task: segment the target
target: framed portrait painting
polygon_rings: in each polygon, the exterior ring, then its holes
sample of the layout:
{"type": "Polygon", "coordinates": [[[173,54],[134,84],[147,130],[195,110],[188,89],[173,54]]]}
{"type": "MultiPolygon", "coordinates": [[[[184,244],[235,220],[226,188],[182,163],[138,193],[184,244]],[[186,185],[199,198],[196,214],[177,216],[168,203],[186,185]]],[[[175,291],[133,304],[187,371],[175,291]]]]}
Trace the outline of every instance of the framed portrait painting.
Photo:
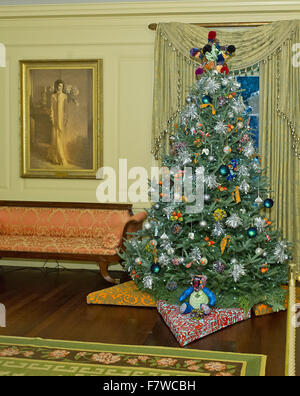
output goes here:
{"type": "Polygon", "coordinates": [[[103,84],[103,77],[102,60],[70,60],[66,61],[20,61],[21,75],[21,110],[22,132],[22,177],[33,178],[84,178],[89,179],[96,178],[97,171],[102,165],[103,123],[103,84]]]}

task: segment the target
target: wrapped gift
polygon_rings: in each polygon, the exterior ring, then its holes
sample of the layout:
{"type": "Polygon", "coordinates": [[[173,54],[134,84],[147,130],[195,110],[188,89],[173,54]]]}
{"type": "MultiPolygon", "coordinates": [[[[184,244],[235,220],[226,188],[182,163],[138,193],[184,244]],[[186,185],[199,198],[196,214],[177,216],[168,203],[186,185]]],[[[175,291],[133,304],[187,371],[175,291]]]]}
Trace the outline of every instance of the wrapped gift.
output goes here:
{"type": "Polygon", "coordinates": [[[255,315],[256,316],[260,316],[272,313],[274,313],[273,309],[269,305],[261,303],[253,306],[253,311],[255,315]]]}
{"type": "Polygon", "coordinates": [[[204,337],[219,330],[251,317],[251,310],[246,315],[243,310],[235,308],[229,309],[223,309],[219,308],[213,309],[211,313],[199,319],[193,319],[193,314],[181,314],[179,305],[171,305],[161,300],[157,304],[157,309],[181,346],[184,346],[193,341],[204,337]]]}
{"type": "MultiPolygon", "coordinates": [[[[261,303],[260,304],[256,304],[253,308],[253,313],[254,311],[255,316],[260,316],[272,313],[274,312],[271,306],[261,303]]],[[[286,290],[286,295],[284,304],[285,308],[285,311],[288,307],[288,286],[281,286],[282,289],[286,290]]],[[[298,287],[296,290],[296,303],[300,303],[300,291],[298,287]]]]}

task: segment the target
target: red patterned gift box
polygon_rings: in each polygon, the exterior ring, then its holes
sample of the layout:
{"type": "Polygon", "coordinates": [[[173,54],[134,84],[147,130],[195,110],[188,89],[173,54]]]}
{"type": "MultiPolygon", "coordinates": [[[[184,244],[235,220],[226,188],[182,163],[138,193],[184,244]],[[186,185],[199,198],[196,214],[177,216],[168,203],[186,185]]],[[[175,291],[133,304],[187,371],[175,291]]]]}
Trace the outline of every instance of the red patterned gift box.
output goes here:
{"type": "Polygon", "coordinates": [[[178,305],[172,305],[160,300],[157,304],[157,309],[181,346],[184,346],[195,340],[199,339],[219,330],[251,317],[251,312],[250,310],[246,316],[243,311],[244,310],[235,308],[229,309],[213,309],[211,314],[203,317],[204,318],[198,320],[192,319],[190,314],[180,314],[179,307],[178,305]]]}

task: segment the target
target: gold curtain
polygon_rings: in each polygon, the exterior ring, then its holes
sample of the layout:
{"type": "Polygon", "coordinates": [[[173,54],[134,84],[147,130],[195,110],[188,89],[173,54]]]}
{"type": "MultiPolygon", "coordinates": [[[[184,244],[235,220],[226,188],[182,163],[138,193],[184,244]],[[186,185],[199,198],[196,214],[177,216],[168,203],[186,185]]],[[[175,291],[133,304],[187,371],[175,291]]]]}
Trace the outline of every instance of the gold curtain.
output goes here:
{"type": "MultiPolygon", "coordinates": [[[[283,236],[294,244],[294,261],[298,266],[298,275],[300,271],[300,141],[299,134],[300,112],[299,104],[300,68],[297,64],[297,48],[295,44],[300,43],[300,20],[280,21],[258,27],[245,30],[224,31],[215,29],[221,44],[233,44],[236,48],[236,55],[229,61],[229,67],[232,73],[237,74],[251,73],[259,69],[260,83],[260,101],[259,150],[262,156],[262,164],[270,181],[270,186],[275,203],[270,216],[276,228],[281,229],[283,236]]],[[[189,50],[193,47],[202,47],[206,44],[209,29],[188,24],[178,23],[161,23],[157,26],[155,42],[155,73],[153,102],[152,153],[158,161],[169,149],[169,136],[176,121],[191,86],[195,81],[194,71],[198,65],[189,55],[189,50]]]]}

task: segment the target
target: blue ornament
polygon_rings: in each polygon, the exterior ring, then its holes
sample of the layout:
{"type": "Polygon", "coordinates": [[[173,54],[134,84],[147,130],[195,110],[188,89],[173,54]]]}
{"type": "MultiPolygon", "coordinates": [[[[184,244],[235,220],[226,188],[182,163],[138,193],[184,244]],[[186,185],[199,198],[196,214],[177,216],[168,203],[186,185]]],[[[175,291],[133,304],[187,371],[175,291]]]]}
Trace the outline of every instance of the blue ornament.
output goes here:
{"type": "Polygon", "coordinates": [[[274,204],[273,200],[269,198],[268,198],[264,200],[264,207],[267,208],[272,208],[274,204]]]}
{"type": "Polygon", "coordinates": [[[257,236],[257,229],[254,227],[250,227],[247,231],[248,236],[251,238],[253,238],[257,236]]]}
{"type": "Polygon", "coordinates": [[[208,95],[206,95],[202,97],[202,103],[207,104],[213,103],[212,102],[212,98],[208,95]]]}
{"type": "Polygon", "coordinates": [[[229,175],[227,176],[227,180],[229,181],[233,179],[236,175],[235,173],[237,169],[237,166],[238,160],[234,159],[231,162],[231,167],[229,171],[229,175]]]}
{"type": "Polygon", "coordinates": [[[222,64],[226,63],[225,62],[224,58],[222,54],[219,54],[217,57],[216,61],[218,62],[216,63],[222,64]]]}
{"type": "Polygon", "coordinates": [[[198,53],[200,53],[200,49],[196,48],[192,48],[190,51],[190,55],[193,56],[194,56],[198,53]]]}
{"type": "Polygon", "coordinates": [[[152,264],[150,269],[151,271],[151,273],[156,274],[158,274],[159,273],[161,269],[160,265],[155,263],[156,264],[152,264]]]}
{"type": "Polygon", "coordinates": [[[229,167],[225,165],[222,165],[219,169],[219,174],[222,176],[227,176],[230,172],[229,167]]]}

